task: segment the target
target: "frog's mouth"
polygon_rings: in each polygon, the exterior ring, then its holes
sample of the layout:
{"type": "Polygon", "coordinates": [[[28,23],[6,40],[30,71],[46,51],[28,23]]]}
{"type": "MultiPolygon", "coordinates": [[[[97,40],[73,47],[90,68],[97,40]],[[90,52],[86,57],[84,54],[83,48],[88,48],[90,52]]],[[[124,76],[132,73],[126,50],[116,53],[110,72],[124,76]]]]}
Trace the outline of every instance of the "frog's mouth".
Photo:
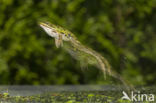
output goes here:
{"type": "Polygon", "coordinates": [[[40,22],[39,23],[40,27],[45,28],[45,27],[51,29],[53,28],[44,23],[40,22]]]}
{"type": "Polygon", "coordinates": [[[58,38],[58,34],[59,33],[55,32],[54,28],[51,27],[43,23],[39,23],[40,27],[43,28],[46,33],[50,36],[56,38],[58,38]]]}

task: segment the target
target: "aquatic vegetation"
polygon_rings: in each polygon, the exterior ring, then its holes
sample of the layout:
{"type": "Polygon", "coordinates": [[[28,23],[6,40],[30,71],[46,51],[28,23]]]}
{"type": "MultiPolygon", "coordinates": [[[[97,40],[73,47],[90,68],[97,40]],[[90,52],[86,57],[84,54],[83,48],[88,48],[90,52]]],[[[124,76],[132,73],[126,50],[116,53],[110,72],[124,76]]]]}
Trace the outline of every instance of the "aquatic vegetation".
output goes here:
{"type": "Polygon", "coordinates": [[[58,92],[54,93],[49,93],[37,95],[29,96],[7,96],[9,97],[4,96],[0,97],[0,101],[3,102],[9,101],[8,102],[24,103],[28,102],[33,103],[39,102],[46,103],[51,103],[49,102],[58,103],[62,103],[60,102],[69,103],[94,103],[92,102],[101,103],[101,102],[106,103],[104,102],[110,103],[114,101],[118,101],[122,103],[123,101],[122,102],[119,98],[119,100],[115,97],[113,97],[105,95],[101,92],[63,92],[57,93],[58,92]]]}
{"type": "MultiPolygon", "coordinates": [[[[61,92],[51,92],[40,94],[33,95],[31,96],[10,96],[6,97],[4,96],[0,97],[0,102],[8,102],[25,103],[43,103],[131,103],[131,101],[127,100],[122,100],[121,97],[122,97],[121,93],[118,92],[120,91],[85,91],[71,92],[67,92],[63,91],[61,92]]],[[[147,101],[146,101],[142,103],[151,103],[147,101]]]]}
{"type": "MultiPolygon", "coordinates": [[[[41,89],[39,90],[43,92],[37,92],[36,91],[38,87],[34,86],[29,87],[29,89],[28,89],[25,87],[24,89],[23,86],[14,87],[10,86],[11,87],[7,92],[3,92],[6,90],[1,91],[2,89],[0,86],[0,102],[4,103],[8,102],[9,103],[47,103],[130,103],[135,102],[135,101],[123,99],[121,98],[123,97],[122,90],[117,87],[109,88],[109,89],[105,86],[98,90],[92,89],[94,90],[86,90],[88,89],[79,90],[77,87],[76,89],[72,91],[67,89],[68,90],[59,90],[59,88],[55,89],[55,91],[53,87],[48,87],[39,88],[41,89]],[[25,91],[26,89],[28,94],[24,94],[26,93],[25,91]],[[102,90],[102,88],[105,88],[105,90],[102,90]],[[112,89],[115,88],[114,90],[112,89]],[[60,91],[57,91],[58,90],[60,91]]],[[[155,95],[155,99],[156,97],[156,90],[154,86],[152,87],[137,87],[137,90],[141,92],[142,93],[150,93],[154,95],[155,95]]],[[[145,99],[142,101],[138,103],[153,103],[155,102],[147,101],[145,99]]],[[[130,95],[129,95],[130,97],[132,96],[130,95]]],[[[63,88],[62,86],[61,88],[63,88]]],[[[75,88],[74,86],[73,88],[75,88]]]]}

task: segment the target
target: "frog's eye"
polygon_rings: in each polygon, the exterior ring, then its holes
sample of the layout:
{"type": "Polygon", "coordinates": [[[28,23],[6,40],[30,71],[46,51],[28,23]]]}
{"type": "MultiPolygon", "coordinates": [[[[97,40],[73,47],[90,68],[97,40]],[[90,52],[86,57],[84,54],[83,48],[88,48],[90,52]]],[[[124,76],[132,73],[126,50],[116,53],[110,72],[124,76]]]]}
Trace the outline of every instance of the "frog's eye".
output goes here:
{"type": "Polygon", "coordinates": [[[68,34],[68,37],[71,37],[71,34],[68,34]]]}
{"type": "Polygon", "coordinates": [[[68,38],[72,39],[70,38],[72,38],[70,33],[69,35],[68,33],[68,38]]]}

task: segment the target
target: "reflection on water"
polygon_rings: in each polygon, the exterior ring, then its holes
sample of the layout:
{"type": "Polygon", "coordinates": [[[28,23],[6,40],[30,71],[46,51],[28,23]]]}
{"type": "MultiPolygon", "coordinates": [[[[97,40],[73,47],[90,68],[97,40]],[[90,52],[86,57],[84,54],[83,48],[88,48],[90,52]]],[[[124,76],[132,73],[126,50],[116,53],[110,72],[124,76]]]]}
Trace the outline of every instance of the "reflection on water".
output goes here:
{"type": "MultiPolygon", "coordinates": [[[[53,86],[0,86],[0,93],[8,92],[10,96],[18,96],[16,95],[25,96],[29,96],[39,94],[43,94],[49,92],[72,92],[87,91],[87,92],[92,91],[99,91],[104,92],[109,91],[111,93],[116,92],[120,92],[124,90],[125,92],[126,90],[125,88],[121,86],[105,85],[55,85],[53,86]]],[[[147,92],[156,93],[156,88],[154,87],[136,87],[136,89],[141,91],[143,92],[147,92]]]]}

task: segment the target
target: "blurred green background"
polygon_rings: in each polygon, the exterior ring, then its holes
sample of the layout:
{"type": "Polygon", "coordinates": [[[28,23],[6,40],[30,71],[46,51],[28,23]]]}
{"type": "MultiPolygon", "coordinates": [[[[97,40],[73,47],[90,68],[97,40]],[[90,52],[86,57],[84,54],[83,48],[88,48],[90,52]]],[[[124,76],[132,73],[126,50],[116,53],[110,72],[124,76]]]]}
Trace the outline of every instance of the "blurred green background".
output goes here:
{"type": "Polygon", "coordinates": [[[105,81],[101,72],[97,68],[90,66],[85,70],[81,70],[80,63],[75,60],[61,48],[57,49],[54,43],[54,39],[50,37],[38,26],[37,22],[40,20],[46,20],[63,27],[73,32],[82,43],[92,48],[106,57],[114,69],[116,71],[122,75],[125,79],[135,85],[156,85],[156,12],[156,0],[0,0],[0,84],[10,85],[13,84],[28,84],[37,85],[44,84],[48,85],[61,84],[107,84],[111,83],[109,78],[105,81]]]}

